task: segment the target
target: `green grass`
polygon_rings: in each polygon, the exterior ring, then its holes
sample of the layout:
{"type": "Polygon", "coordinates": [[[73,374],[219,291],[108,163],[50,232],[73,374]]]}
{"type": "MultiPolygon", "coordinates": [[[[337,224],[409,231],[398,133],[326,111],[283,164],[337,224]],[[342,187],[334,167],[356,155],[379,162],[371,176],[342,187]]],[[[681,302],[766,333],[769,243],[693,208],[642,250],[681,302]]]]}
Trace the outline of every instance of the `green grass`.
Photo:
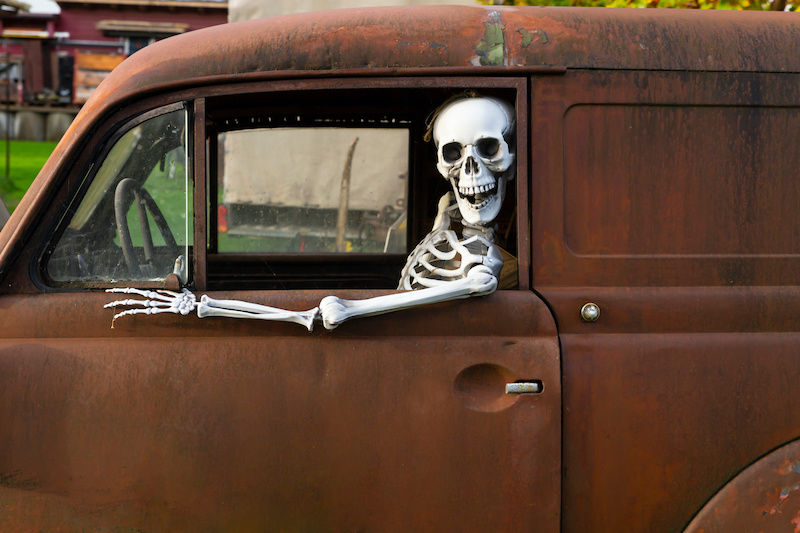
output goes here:
{"type": "Polygon", "coordinates": [[[6,180],[6,156],[7,150],[6,141],[0,141],[0,195],[11,212],[15,208],[50,155],[57,143],[53,142],[11,141],[8,150],[10,154],[10,180],[6,180]]]}

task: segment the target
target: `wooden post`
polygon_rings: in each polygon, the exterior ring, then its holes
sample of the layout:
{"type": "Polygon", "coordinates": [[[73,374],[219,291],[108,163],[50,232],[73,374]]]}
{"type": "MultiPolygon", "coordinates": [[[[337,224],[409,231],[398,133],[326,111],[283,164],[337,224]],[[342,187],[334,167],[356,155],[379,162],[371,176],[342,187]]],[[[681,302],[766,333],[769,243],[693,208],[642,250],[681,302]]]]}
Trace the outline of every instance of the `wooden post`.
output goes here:
{"type": "Polygon", "coordinates": [[[345,238],[345,234],[347,222],[347,216],[349,208],[349,194],[351,170],[353,155],[359,138],[357,136],[349,148],[342,175],[338,211],[336,234],[336,252],[346,252],[345,238]]]}

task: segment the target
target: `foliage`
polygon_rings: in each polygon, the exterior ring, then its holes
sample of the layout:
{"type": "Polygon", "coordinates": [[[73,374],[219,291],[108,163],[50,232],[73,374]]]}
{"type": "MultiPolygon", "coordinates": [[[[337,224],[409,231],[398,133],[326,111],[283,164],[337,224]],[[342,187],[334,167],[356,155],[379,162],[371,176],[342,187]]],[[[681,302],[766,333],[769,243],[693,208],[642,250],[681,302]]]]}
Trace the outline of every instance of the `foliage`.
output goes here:
{"type": "Polygon", "coordinates": [[[487,0],[481,0],[485,4],[492,4],[546,6],[610,7],[625,8],[674,8],[707,9],[758,10],[793,11],[800,8],[800,0],[506,0],[502,2],[487,0]]]}
{"type": "Polygon", "coordinates": [[[15,208],[50,155],[57,143],[53,142],[11,141],[8,150],[10,154],[10,165],[9,179],[6,181],[6,145],[5,141],[0,141],[0,196],[11,212],[15,208]]]}

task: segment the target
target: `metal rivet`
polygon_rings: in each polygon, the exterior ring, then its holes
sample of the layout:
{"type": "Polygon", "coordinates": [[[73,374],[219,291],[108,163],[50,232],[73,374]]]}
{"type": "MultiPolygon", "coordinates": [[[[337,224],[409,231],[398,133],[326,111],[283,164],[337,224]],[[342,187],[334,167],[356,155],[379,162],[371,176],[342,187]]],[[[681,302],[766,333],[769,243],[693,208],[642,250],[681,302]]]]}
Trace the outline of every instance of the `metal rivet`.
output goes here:
{"type": "Polygon", "coordinates": [[[600,309],[598,305],[590,302],[583,305],[580,312],[582,320],[586,322],[594,322],[598,320],[600,315],[600,309]]]}

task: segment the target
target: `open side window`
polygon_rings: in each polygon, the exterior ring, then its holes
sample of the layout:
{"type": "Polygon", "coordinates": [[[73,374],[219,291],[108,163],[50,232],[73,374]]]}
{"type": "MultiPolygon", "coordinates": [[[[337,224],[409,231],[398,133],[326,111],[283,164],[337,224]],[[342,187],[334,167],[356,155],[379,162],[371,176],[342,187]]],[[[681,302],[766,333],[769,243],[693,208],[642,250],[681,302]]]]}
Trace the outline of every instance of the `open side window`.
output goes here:
{"type": "Polygon", "coordinates": [[[192,219],[191,207],[192,183],[187,144],[188,112],[185,105],[177,104],[152,111],[131,120],[112,137],[96,163],[87,172],[80,196],[69,209],[55,240],[47,250],[43,276],[49,283],[56,286],[106,285],[121,282],[163,283],[167,276],[174,273],[182,282],[187,281],[192,232],[190,226],[192,219]]]}
{"type": "MultiPolygon", "coordinates": [[[[433,111],[451,96],[464,92],[462,88],[391,87],[323,88],[310,84],[313,88],[210,98],[205,99],[207,154],[207,255],[206,286],[207,290],[278,289],[396,288],[407,254],[431,229],[440,197],[451,189],[437,170],[437,154],[432,142],[423,141],[433,111]]],[[[514,182],[499,221],[501,244],[513,262],[517,252],[514,182]]],[[[484,92],[515,102],[515,90],[488,89],[484,92]]]]}
{"type": "Polygon", "coordinates": [[[222,103],[222,108],[210,111],[209,152],[216,156],[210,171],[208,199],[208,288],[374,288],[395,286],[408,249],[408,206],[411,130],[413,126],[406,113],[342,112],[337,105],[304,107],[296,94],[270,94],[262,98],[271,105],[230,109],[222,103]]]}

